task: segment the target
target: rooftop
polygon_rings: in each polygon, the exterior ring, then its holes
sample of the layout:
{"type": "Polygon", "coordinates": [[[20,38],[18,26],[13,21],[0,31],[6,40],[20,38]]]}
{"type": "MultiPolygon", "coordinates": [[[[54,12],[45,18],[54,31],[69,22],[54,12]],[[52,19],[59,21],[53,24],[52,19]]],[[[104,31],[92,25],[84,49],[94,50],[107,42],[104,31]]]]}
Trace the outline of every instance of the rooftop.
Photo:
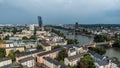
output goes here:
{"type": "Polygon", "coordinates": [[[9,64],[9,65],[2,66],[1,68],[11,68],[11,65],[13,64],[9,64]]]}
{"type": "Polygon", "coordinates": [[[100,66],[104,66],[109,64],[109,62],[104,60],[100,60],[102,61],[96,61],[100,66]]]}
{"type": "Polygon", "coordinates": [[[43,50],[36,50],[32,51],[26,52],[19,54],[17,54],[16,57],[20,57],[32,54],[36,53],[43,52],[43,50]]]}
{"type": "Polygon", "coordinates": [[[35,59],[31,56],[20,60],[18,61],[21,63],[31,60],[33,60],[35,59]]]}
{"type": "Polygon", "coordinates": [[[77,60],[81,58],[83,56],[79,55],[76,55],[72,56],[66,58],[70,61],[72,61],[77,60]]]}
{"type": "Polygon", "coordinates": [[[65,65],[60,63],[56,60],[53,59],[49,57],[45,57],[44,59],[53,64],[57,66],[60,66],[60,68],[70,68],[65,65]]]}
{"type": "Polygon", "coordinates": [[[47,57],[43,58],[51,63],[55,64],[57,66],[61,64],[56,60],[53,59],[49,57],[47,57]]]}
{"type": "Polygon", "coordinates": [[[0,62],[8,60],[12,60],[6,57],[5,58],[1,58],[0,61],[0,62]]]}
{"type": "Polygon", "coordinates": [[[48,54],[59,51],[63,50],[65,48],[56,48],[58,49],[54,49],[50,51],[45,52],[38,54],[38,56],[42,56],[48,54]]]}

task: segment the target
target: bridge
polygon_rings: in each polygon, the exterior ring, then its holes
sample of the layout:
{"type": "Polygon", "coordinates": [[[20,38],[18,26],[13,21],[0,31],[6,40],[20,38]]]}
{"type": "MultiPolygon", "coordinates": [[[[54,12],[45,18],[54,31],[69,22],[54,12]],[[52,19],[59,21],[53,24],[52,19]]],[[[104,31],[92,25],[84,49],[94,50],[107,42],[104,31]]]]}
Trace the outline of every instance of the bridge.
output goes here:
{"type": "Polygon", "coordinates": [[[115,41],[109,41],[107,42],[103,42],[95,43],[87,44],[86,47],[90,47],[103,46],[112,47],[112,46],[114,42],[115,41]]]}

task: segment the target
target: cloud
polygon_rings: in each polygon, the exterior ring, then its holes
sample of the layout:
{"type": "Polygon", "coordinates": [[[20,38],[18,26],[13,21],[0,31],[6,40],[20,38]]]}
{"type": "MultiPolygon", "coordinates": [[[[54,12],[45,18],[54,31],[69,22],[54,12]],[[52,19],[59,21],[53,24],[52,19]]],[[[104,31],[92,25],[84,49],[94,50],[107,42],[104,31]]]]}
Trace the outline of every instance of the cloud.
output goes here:
{"type": "MultiPolygon", "coordinates": [[[[63,22],[72,23],[75,21],[78,21],[84,23],[89,23],[90,20],[91,23],[95,22],[97,23],[98,22],[102,20],[104,22],[108,22],[106,21],[110,22],[111,21],[107,18],[113,18],[109,15],[112,13],[112,16],[117,16],[117,17],[112,20],[117,22],[120,17],[119,15],[118,17],[117,15],[115,11],[119,10],[120,8],[120,0],[4,0],[4,3],[3,0],[0,0],[4,6],[2,7],[9,7],[9,8],[13,7],[17,10],[19,9],[23,11],[22,13],[25,14],[26,12],[28,16],[33,16],[30,18],[34,17],[35,18],[39,15],[41,15],[42,16],[44,21],[46,22],[44,23],[57,23],[55,22],[59,23],[63,22]],[[107,13],[108,11],[109,13],[109,14],[107,13]],[[114,12],[110,12],[113,11],[114,11],[114,12]],[[98,19],[99,21],[97,21],[98,19]]],[[[38,19],[35,19],[30,21],[34,22],[38,22],[36,20],[38,19]]],[[[26,20],[24,20],[27,22],[30,22],[26,20]]],[[[11,11],[13,10],[8,10],[11,11]]],[[[15,11],[18,12],[20,11],[15,11]]],[[[14,13],[13,14],[14,16],[14,13]]],[[[27,19],[27,16],[26,17],[27,19]]]]}

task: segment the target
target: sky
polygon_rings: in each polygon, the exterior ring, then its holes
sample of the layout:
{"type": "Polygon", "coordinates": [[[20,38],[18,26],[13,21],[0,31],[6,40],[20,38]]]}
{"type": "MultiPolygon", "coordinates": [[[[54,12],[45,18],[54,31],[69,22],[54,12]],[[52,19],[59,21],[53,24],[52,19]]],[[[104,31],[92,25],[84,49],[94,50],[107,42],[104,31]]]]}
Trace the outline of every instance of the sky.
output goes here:
{"type": "Polygon", "coordinates": [[[0,24],[34,24],[38,23],[37,16],[41,16],[44,24],[75,24],[73,23],[78,22],[80,24],[120,24],[120,0],[0,0],[0,24]]]}

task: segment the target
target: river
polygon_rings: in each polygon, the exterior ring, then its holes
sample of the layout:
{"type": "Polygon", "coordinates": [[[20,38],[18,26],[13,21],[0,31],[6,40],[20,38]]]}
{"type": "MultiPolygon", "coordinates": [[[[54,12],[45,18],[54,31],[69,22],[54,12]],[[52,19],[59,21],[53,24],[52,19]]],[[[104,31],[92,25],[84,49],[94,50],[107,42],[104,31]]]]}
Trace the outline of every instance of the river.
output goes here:
{"type": "MultiPolygon", "coordinates": [[[[63,32],[67,39],[68,38],[74,39],[74,38],[78,40],[79,44],[79,45],[83,45],[88,44],[93,42],[94,38],[90,37],[83,36],[81,35],[77,35],[75,36],[69,33],[68,32],[68,31],[57,29],[58,30],[62,32],[63,32]]],[[[113,57],[117,57],[120,61],[120,49],[118,48],[106,48],[106,52],[105,56],[107,56],[111,58],[113,57]]]]}

